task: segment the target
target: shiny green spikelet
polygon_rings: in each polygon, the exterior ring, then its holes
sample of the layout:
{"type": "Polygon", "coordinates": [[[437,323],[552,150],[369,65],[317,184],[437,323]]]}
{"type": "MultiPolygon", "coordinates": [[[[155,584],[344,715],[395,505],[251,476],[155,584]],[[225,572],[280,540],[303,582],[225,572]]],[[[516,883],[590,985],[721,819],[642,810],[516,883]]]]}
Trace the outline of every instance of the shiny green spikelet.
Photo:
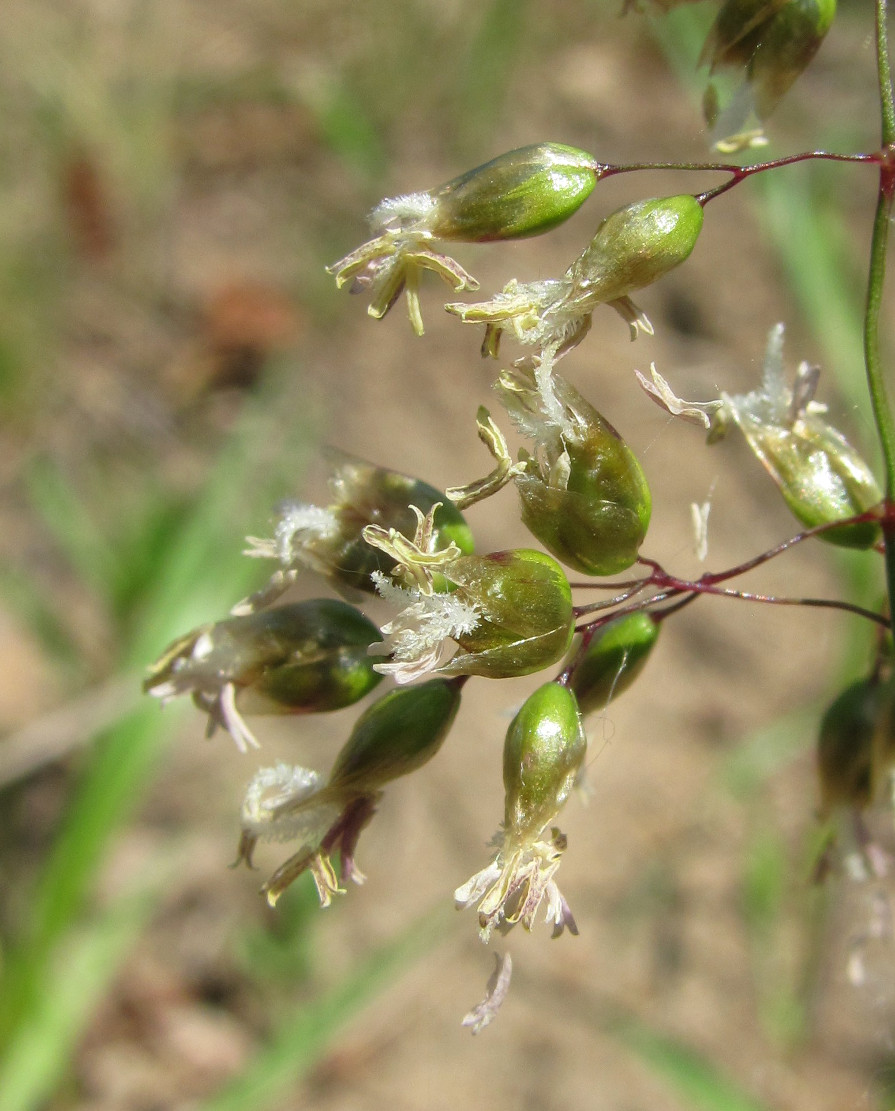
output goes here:
{"type": "Polygon", "coordinates": [[[536,236],[552,229],[570,217],[592,193],[603,168],[589,153],[562,144],[545,142],[513,150],[467,172],[430,192],[435,207],[427,229],[438,239],[483,242],[536,236]]]}
{"type": "Polygon", "coordinates": [[[582,295],[607,303],[618,300],[653,283],[686,260],[694,248],[703,224],[703,208],[692,194],[639,201],[617,210],[601,223],[591,243],[568,270],[568,275],[582,295]]]}
{"type": "Polygon", "coordinates": [[[349,739],[337,757],[329,778],[327,793],[346,797],[354,793],[365,794],[375,793],[389,781],[417,770],[436,754],[451,727],[460,703],[460,686],[454,681],[437,678],[420,684],[391,691],[372,704],[357,721],[349,739]]]}
{"type": "MultiPolygon", "coordinates": [[[[740,426],[750,446],[777,484],[793,515],[807,528],[822,526],[872,511],[882,501],[882,493],[872,473],[860,455],[837,430],[818,417],[809,414],[789,428],[760,425],[747,419],[740,419],[740,426]]],[[[874,519],[827,530],[819,534],[819,538],[838,546],[862,549],[872,547],[880,538],[880,526],[874,519]]]]}
{"type": "Polygon", "coordinates": [[[575,661],[569,684],[577,696],[582,716],[602,711],[616,698],[631,686],[643,669],[658,639],[660,626],[648,612],[640,611],[619,617],[609,622],[593,636],[580,658],[575,661]]]}
{"type": "Polygon", "coordinates": [[[368,645],[382,640],[378,628],[354,607],[335,599],[317,599],[281,606],[203,626],[175,641],[155,663],[144,683],[144,690],[164,698],[191,691],[198,705],[204,709],[207,696],[216,695],[224,684],[234,685],[236,705],[241,712],[259,714],[288,714],[330,711],[354,704],[376,686],[381,678],[373,669],[374,660],[368,655],[368,645]]]}
{"type": "Polygon", "coordinates": [[[505,830],[511,831],[516,842],[536,839],[547,824],[553,820],[568,798],[580,770],[586,750],[586,738],[583,731],[576,697],[570,689],[554,681],[538,688],[525,702],[508,729],[505,740],[503,758],[503,775],[505,791],[505,830]]]}
{"type": "Polygon", "coordinates": [[[461,557],[451,564],[446,574],[464,600],[477,606],[481,619],[473,631],[456,636],[461,650],[438,671],[444,675],[477,675],[492,678],[508,678],[537,672],[559,661],[566,652],[572,638],[574,621],[571,589],[564,571],[552,557],[534,549],[515,549],[482,556],[461,557]]]}
{"type": "Polygon", "coordinates": [[[647,531],[651,514],[651,495],[647,481],[637,458],[614,428],[581,398],[575,414],[583,421],[580,441],[563,443],[568,465],[562,484],[552,482],[535,469],[518,475],[515,480],[521,502],[523,523],[557,559],[578,572],[588,575],[610,575],[624,570],[634,563],[647,531]]]}

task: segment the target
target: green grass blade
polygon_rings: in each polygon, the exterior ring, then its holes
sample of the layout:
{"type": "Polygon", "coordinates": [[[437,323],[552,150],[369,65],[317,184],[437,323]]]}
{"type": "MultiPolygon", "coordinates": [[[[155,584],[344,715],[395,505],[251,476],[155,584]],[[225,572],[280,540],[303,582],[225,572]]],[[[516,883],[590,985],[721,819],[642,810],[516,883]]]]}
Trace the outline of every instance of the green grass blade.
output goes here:
{"type": "Polygon", "coordinates": [[[477,149],[482,139],[494,131],[500,120],[502,107],[506,103],[512,84],[513,70],[523,56],[530,16],[529,0],[491,0],[490,4],[483,6],[478,27],[463,64],[463,73],[457,84],[458,94],[452,121],[456,129],[456,139],[461,151],[477,149]]]}
{"type": "Polygon", "coordinates": [[[84,670],[84,664],[79,647],[75,644],[60,615],[57,598],[50,596],[42,585],[24,571],[8,567],[0,569],[0,595],[5,605],[30,632],[36,639],[50,660],[62,670],[73,676],[84,670]]]}
{"type": "Polygon", "coordinates": [[[332,87],[323,103],[317,105],[318,121],[325,141],[347,164],[364,178],[373,182],[381,180],[389,163],[380,133],[368,110],[368,104],[355,93],[348,85],[343,83],[332,87]]]}
{"type": "Polygon", "coordinates": [[[279,1025],[267,1046],[242,1074],[209,1100],[199,1106],[196,1111],[264,1111],[278,1107],[318,1060],[342,1027],[383,990],[395,982],[416,961],[443,939],[453,918],[452,908],[439,907],[416,921],[395,939],[376,951],[317,1000],[303,1004],[279,1025]]]}
{"type": "MultiPolygon", "coordinates": [[[[171,639],[203,621],[222,615],[259,577],[258,568],[240,555],[241,537],[284,494],[291,493],[309,447],[317,441],[308,409],[304,420],[286,428],[282,380],[276,377],[256,396],[227,449],[222,454],[202,498],[158,570],[158,583],[146,606],[138,631],[123,661],[125,669],[145,667],[171,639]]],[[[98,740],[87,761],[79,786],[59,831],[32,898],[29,934],[7,952],[0,985],[0,1043],[25,1016],[49,984],[51,957],[55,944],[76,919],[111,836],[137,804],[173,731],[174,721],[148,700],[142,708],[98,740]]]]}
{"type": "Polygon", "coordinates": [[[114,582],[121,573],[116,552],[104,536],[94,520],[89,507],[82,502],[69,479],[55,464],[45,457],[38,457],[31,465],[27,478],[28,493],[31,505],[37,512],[78,575],[101,597],[105,594],[105,584],[114,582]]]}
{"type": "Polygon", "coordinates": [[[51,989],[41,994],[27,1021],[20,1025],[0,1064],[0,1111],[30,1111],[44,1105],[56,1089],[81,1031],[107,987],[120,961],[135,942],[145,925],[157,898],[157,891],[154,887],[120,901],[97,923],[69,934],[53,960],[51,989]]]}
{"type": "Polygon", "coordinates": [[[140,674],[121,674],[86,689],[49,712],[28,723],[20,729],[5,735],[0,748],[0,790],[16,783],[61,758],[81,749],[103,732],[119,722],[145,702],[140,688],[141,678],[140,674]]]}
{"type": "Polygon", "coordinates": [[[694,1050],[634,1020],[624,1020],[612,1031],[632,1053],[675,1091],[690,1111],[769,1111],[766,1105],[754,1099],[731,1079],[694,1050]]]}
{"type": "Polygon", "coordinates": [[[80,910],[83,897],[103,855],[111,833],[131,810],[143,787],[150,782],[152,773],[175,724],[175,718],[168,712],[160,723],[158,705],[147,704],[132,716],[97,740],[88,769],[70,809],[32,903],[32,947],[42,953],[64,932],[80,910]]]}

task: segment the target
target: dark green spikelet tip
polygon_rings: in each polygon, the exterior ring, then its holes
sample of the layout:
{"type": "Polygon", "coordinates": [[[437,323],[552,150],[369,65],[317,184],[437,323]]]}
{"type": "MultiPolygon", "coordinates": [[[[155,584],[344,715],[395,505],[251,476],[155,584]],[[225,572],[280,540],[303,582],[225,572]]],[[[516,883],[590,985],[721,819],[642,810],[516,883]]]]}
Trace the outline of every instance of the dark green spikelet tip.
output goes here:
{"type": "Polygon", "coordinates": [[[280,615],[282,610],[295,610],[296,624],[285,630],[284,648],[288,649],[280,659],[262,668],[256,678],[237,696],[237,704],[241,711],[248,713],[277,713],[330,711],[354,704],[377,686],[381,678],[373,669],[374,660],[368,653],[369,646],[381,640],[381,634],[376,626],[354,607],[336,599],[317,599],[258,613],[242,620],[271,619],[273,625],[284,620],[280,615]]]}
{"type": "Polygon", "coordinates": [[[609,703],[630,687],[643,669],[658,638],[660,626],[648,612],[636,612],[618,618],[608,623],[596,633],[574,664],[569,685],[576,694],[582,715],[604,710],[609,703]]]}
{"type": "Polygon", "coordinates": [[[872,800],[874,788],[873,759],[874,738],[880,717],[881,687],[876,678],[864,678],[849,685],[830,705],[822,717],[817,744],[817,768],[820,786],[822,816],[827,817],[838,807],[866,808],[872,800]]]}
{"type": "Polygon", "coordinates": [[[745,71],[752,93],[755,112],[760,120],[765,120],[813,59],[831,26],[836,12],[836,0],[754,0],[727,0],[720,10],[703,47],[700,62],[709,65],[711,71],[728,69],[745,71]]]}
{"type": "Polygon", "coordinates": [[[379,698],[358,719],[349,739],[338,755],[331,772],[327,791],[339,793],[343,796],[373,794],[390,781],[417,770],[437,753],[451,726],[460,704],[460,685],[455,681],[438,678],[417,685],[396,689],[379,698]]]}
{"type": "MultiPolygon", "coordinates": [[[[417,520],[411,506],[415,506],[425,515],[433,506],[441,503],[435,514],[433,545],[437,548],[447,547],[453,541],[464,554],[474,550],[473,536],[464,516],[441,491],[420,479],[368,463],[339,452],[329,451],[328,456],[336,464],[332,484],[339,500],[330,508],[338,523],[335,535],[314,542],[314,555],[327,568],[329,576],[336,585],[373,594],[376,590],[370,577],[373,572],[388,572],[394,562],[363,539],[362,530],[369,523],[407,535],[413,535],[417,520]]],[[[439,580],[435,586],[444,590],[444,582],[439,580]]]]}

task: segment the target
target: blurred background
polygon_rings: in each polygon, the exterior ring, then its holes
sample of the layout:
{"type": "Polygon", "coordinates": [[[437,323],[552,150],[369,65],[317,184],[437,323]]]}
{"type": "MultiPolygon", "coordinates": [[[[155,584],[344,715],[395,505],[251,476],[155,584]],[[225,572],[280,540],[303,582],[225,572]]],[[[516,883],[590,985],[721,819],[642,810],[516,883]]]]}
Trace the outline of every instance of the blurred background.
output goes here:
{"type": "MultiPolygon", "coordinates": [[[[516,980],[498,1021],[475,1040],[458,1022],[482,993],[494,956],[478,942],[473,913],[454,913],[451,892],[488,861],[487,843],[502,816],[501,745],[510,715],[537,681],[470,682],[453,734],[435,762],[390,790],[358,853],[368,881],[322,912],[308,883],[298,883],[271,912],[257,893],[261,877],[281,860],[275,845],[257,853],[262,873],[226,869],[235,856],[241,795],[258,764],[284,759],[327,771],[357,712],[253,722],[264,749],[245,757],[187,706],[160,707],[139,694],[143,670],[177,634],[224,615],[269,569],[241,556],[245,534],[268,535],[271,507],[282,497],[325,498],[324,443],[443,486],[470,481],[488,468],[473,422],[497,368],[479,359],[480,332],[440,313],[445,291],[432,281],[422,290],[426,337],[412,336],[401,307],[378,323],[323,271],[366,237],[365,213],[382,197],[433,186],[510,148],[547,139],[583,147],[608,162],[708,159],[695,63],[715,6],[687,5],[666,18],[620,13],[618,0],[393,0],[375,5],[339,0],[6,0],[0,37],[0,728],[0,1111],[129,1111],[492,1107],[624,1111],[889,1109],[895,1102],[895,980],[888,883],[808,882],[816,839],[812,743],[823,706],[868,663],[872,634],[853,617],[705,598],[669,623],[636,689],[590,724],[590,805],[569,802],[561,885],[581,927],[581,937],[510,936],[516,980]]],[[[794,533],[794,525],[761,467],[735,439],[708,450],[696,429],[672,423],[636,389],[633,372],[655,362],[683,397],[710,398],[756,386],[769,327],[785,320],[787,363],[818,362],[834,423],[873,453],[861,378],[861,294],[875,183],[863,167],[810,164],[752,181],[711,206],[699,245],[686,265],[637,298],[657,332],[630,345],[626,326],[607,309],[562,370],[637,450],[653,488],[654,516],[646,551],[680,574],[697,576],[689,504],[711,500],[708,567],[732,566],[794,533]]],[[[817,59],[772,120],[770,157],[802,149],[873,150],[878,135],[870,9],[854,0],[841,13],[817,59]]],[[[612,209],[645,196],[705,188],[717,178],[656,172],[606,181],[569,223],[545,239],[457,252],[484,289],[561,273],[612,209]]],[[[875,558],[803,546],[744,582],[751,589],[879,601],[875,558]]],[[[468,515],[481,551],[528,543],[508,492],[468,515]]]]}

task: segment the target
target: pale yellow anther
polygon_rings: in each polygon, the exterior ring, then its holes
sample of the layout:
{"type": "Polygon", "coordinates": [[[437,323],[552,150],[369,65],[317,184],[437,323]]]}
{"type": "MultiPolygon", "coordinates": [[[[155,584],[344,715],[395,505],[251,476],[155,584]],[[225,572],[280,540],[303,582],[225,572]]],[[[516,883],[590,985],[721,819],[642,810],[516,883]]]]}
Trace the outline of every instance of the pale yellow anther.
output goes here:
{"type": "Polygon", "coordinates": [[[377,525],[367,525],[361,533],[368,544],[379,549],[396,561],[396,567],[392,572],[393,576],[424,595],[435,594],[433,573],[446,567],[462,555],[461,549],[452,541],[442,550],[432,550],[435,532],[435,514],[443,503],[437,502],[425,516],[415,505],[409,507],[417,517],[417,527],[412,541],[394,528],[385,529],[377,525]]]}

